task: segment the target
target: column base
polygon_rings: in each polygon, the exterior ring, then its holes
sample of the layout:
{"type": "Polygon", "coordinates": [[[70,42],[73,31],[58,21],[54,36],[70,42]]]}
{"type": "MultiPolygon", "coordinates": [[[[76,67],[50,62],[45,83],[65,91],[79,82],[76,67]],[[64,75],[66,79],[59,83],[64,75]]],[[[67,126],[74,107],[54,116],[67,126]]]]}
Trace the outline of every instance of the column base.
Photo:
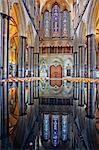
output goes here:
{"type": "Polygon", "coordinates": [[[76,98],[73,97],[74,100],[78,100],[80,99],[76,98]]]}
{"type": "Polygon", "coordinates": [[[84,105],[78,104],[78,106],[83,107],[84,107],[84,105]]]}
{"type": "Polygon", "coordinates": [[[33,105],[35,103],[31,102],[33,103],[28,103],[28,105],[33,105]]]}

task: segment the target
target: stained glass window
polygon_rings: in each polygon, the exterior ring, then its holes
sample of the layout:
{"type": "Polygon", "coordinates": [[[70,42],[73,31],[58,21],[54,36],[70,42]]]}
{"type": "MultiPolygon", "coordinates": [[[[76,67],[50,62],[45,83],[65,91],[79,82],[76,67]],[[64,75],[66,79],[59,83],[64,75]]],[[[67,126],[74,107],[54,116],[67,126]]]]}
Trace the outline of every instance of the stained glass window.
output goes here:
{"type": "Polygon", "coordinates": [[[68,11],[66,9],[64,12],[63,10],[62,19],[62,37],[69,37],[70,31],[70,16],[68,11]]]}
{"type": "Polygon", "coordinates": [[[60,20],[60,9],[58,5],[56,3],[52,9],[52,37],[58,37],[59,35],[60,22],[59,18],[60,20]]]}
{"type": "Polygon", "coordinates": [[[45,11],[44,16],[44,35],[45,37],[49,37],[50,35],[50,26],[49,13],[48,11],[45,11]]]}

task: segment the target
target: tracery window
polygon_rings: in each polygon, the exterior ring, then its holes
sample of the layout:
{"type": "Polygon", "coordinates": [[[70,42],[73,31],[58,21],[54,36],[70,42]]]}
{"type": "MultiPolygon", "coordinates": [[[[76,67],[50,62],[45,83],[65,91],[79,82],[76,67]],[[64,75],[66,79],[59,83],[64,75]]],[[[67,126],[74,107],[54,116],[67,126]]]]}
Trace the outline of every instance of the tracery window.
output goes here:
{"type": "Polygon", "coordinates": [[[51,10],[46,10],[44,13],[43,18],[43,24],[42,24],[44,27],[44,37],[60,38],[60,34],[62,38],[69,38],[70,36],[70,14],[67,9],[63,10],[61,10],[61,9],[57,3],[55,3],[52,8],[51,10]],[[50,12],[51,11],[51,14],[50,12]]]}
{"type": "Polygon", "coordinates": [[[58,5],[56,4],[55,4],[52,9],[52,37],[59,37],[60,25],[60,9],[58,5]]]}
{"type": "Polygon", "coordinates": [[[50,23],[49,12],[47,11],[45,11],[44,16],[44,35],[45,37],[49,37],[50,35],[50,23]]]}
{"type": "Polygon", "coordinates": [[[64,12],[63,10],[62,19],[62,37],[69,37],[70,31],[70,16],[68,11],[66,9],[64,12]]]}

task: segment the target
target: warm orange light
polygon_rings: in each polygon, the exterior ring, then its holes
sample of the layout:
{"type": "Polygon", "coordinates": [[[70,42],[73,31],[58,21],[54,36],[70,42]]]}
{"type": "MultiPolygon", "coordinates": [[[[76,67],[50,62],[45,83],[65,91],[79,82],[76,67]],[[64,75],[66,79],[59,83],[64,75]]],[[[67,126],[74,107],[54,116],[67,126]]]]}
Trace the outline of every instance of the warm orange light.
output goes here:
{"type": "MultiPolygon", "coordinates": [[[[12,78],[0,80],[0,82],[20,82],[29,81],[27,82],[34,81],[38,81],[47,80],[51,80],[49,79],[54,80],[52,79],[54,78],[44,77],[29,77],[25,78],[12,78]]],[[[62,78],[61,79],[59,78],[59,80],[65,80],[73,82],[90,82],[88,83],[92,82],[99,83],[99,79],[87,78],[69,78],[66,77],[62,78]]],[[[58,79],[58,78],[56,79],[57,81],[58,79]]],[[[54,79],[55,81],[55,77],[54,79]]]]}

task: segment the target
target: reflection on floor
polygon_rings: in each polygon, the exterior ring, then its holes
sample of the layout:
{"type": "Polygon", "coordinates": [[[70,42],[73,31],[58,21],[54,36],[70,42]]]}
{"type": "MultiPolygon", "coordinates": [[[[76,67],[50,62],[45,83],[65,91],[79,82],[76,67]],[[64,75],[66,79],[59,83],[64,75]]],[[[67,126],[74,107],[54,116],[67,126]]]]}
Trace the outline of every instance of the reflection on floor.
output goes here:
{"type": "MultiPolygon", "coordinates": [[[[17,84],[19,85],[9,86],[9,94],[8,98],[6,93],[5,94],[7,86],[5,83],[3,86],[3,100],[7,101],[7,97],[10,108],[9,106],[9,112],[10,112],[8,116],[6,116],[6,123],[4,120],[3,125],[1,125],[3,137],[4,138],[0,141],[2,149],[6,149],[8,148],[12,150],[15,149],[23,149],[44,150],[48,149],[51,150],[55,149],[60,150],[80,150],[78,149],[85,150],[97,150],[99,145],[98,146],[99,138],[99,129],[97,124],[95,123],[99,121],[95,118],[91,119],[86,116],[86,108],[79,105],[79,100],[75,98],[75,93],[71,94],[72,96],[73,97],[68,96],[68,93],[63,96],[64,95],[59,92],[59,97],[51,94],[51,98],[50,96],[49,98],[50,94],[45,97],[41,94],[40,98],[38,93],[34,94],[27,89],[27,84],[31,84],[30,83],[26,83],[24,89],[24,83],[21,84],[23,85],[17,84]],[[30,100],[31,95],[31,93],[33,97],[32,101],[30,100]],[[20,98],[20,102],[19,104],[19,100],[20,98]],[[8,128],[8,132],[6,131],[8,128]]],[[[72,88],[71,92],[74,92],[74,88],[72,83],[72,88]]],[[[38,88],[36,87],[33,91],[37,90],[38,92],[38,88]]],[[[99,113],[98,109],[96,109],[96,112],[99,113]]],[[[76,95],[78,89],[76,89],[76,95]]]]}

